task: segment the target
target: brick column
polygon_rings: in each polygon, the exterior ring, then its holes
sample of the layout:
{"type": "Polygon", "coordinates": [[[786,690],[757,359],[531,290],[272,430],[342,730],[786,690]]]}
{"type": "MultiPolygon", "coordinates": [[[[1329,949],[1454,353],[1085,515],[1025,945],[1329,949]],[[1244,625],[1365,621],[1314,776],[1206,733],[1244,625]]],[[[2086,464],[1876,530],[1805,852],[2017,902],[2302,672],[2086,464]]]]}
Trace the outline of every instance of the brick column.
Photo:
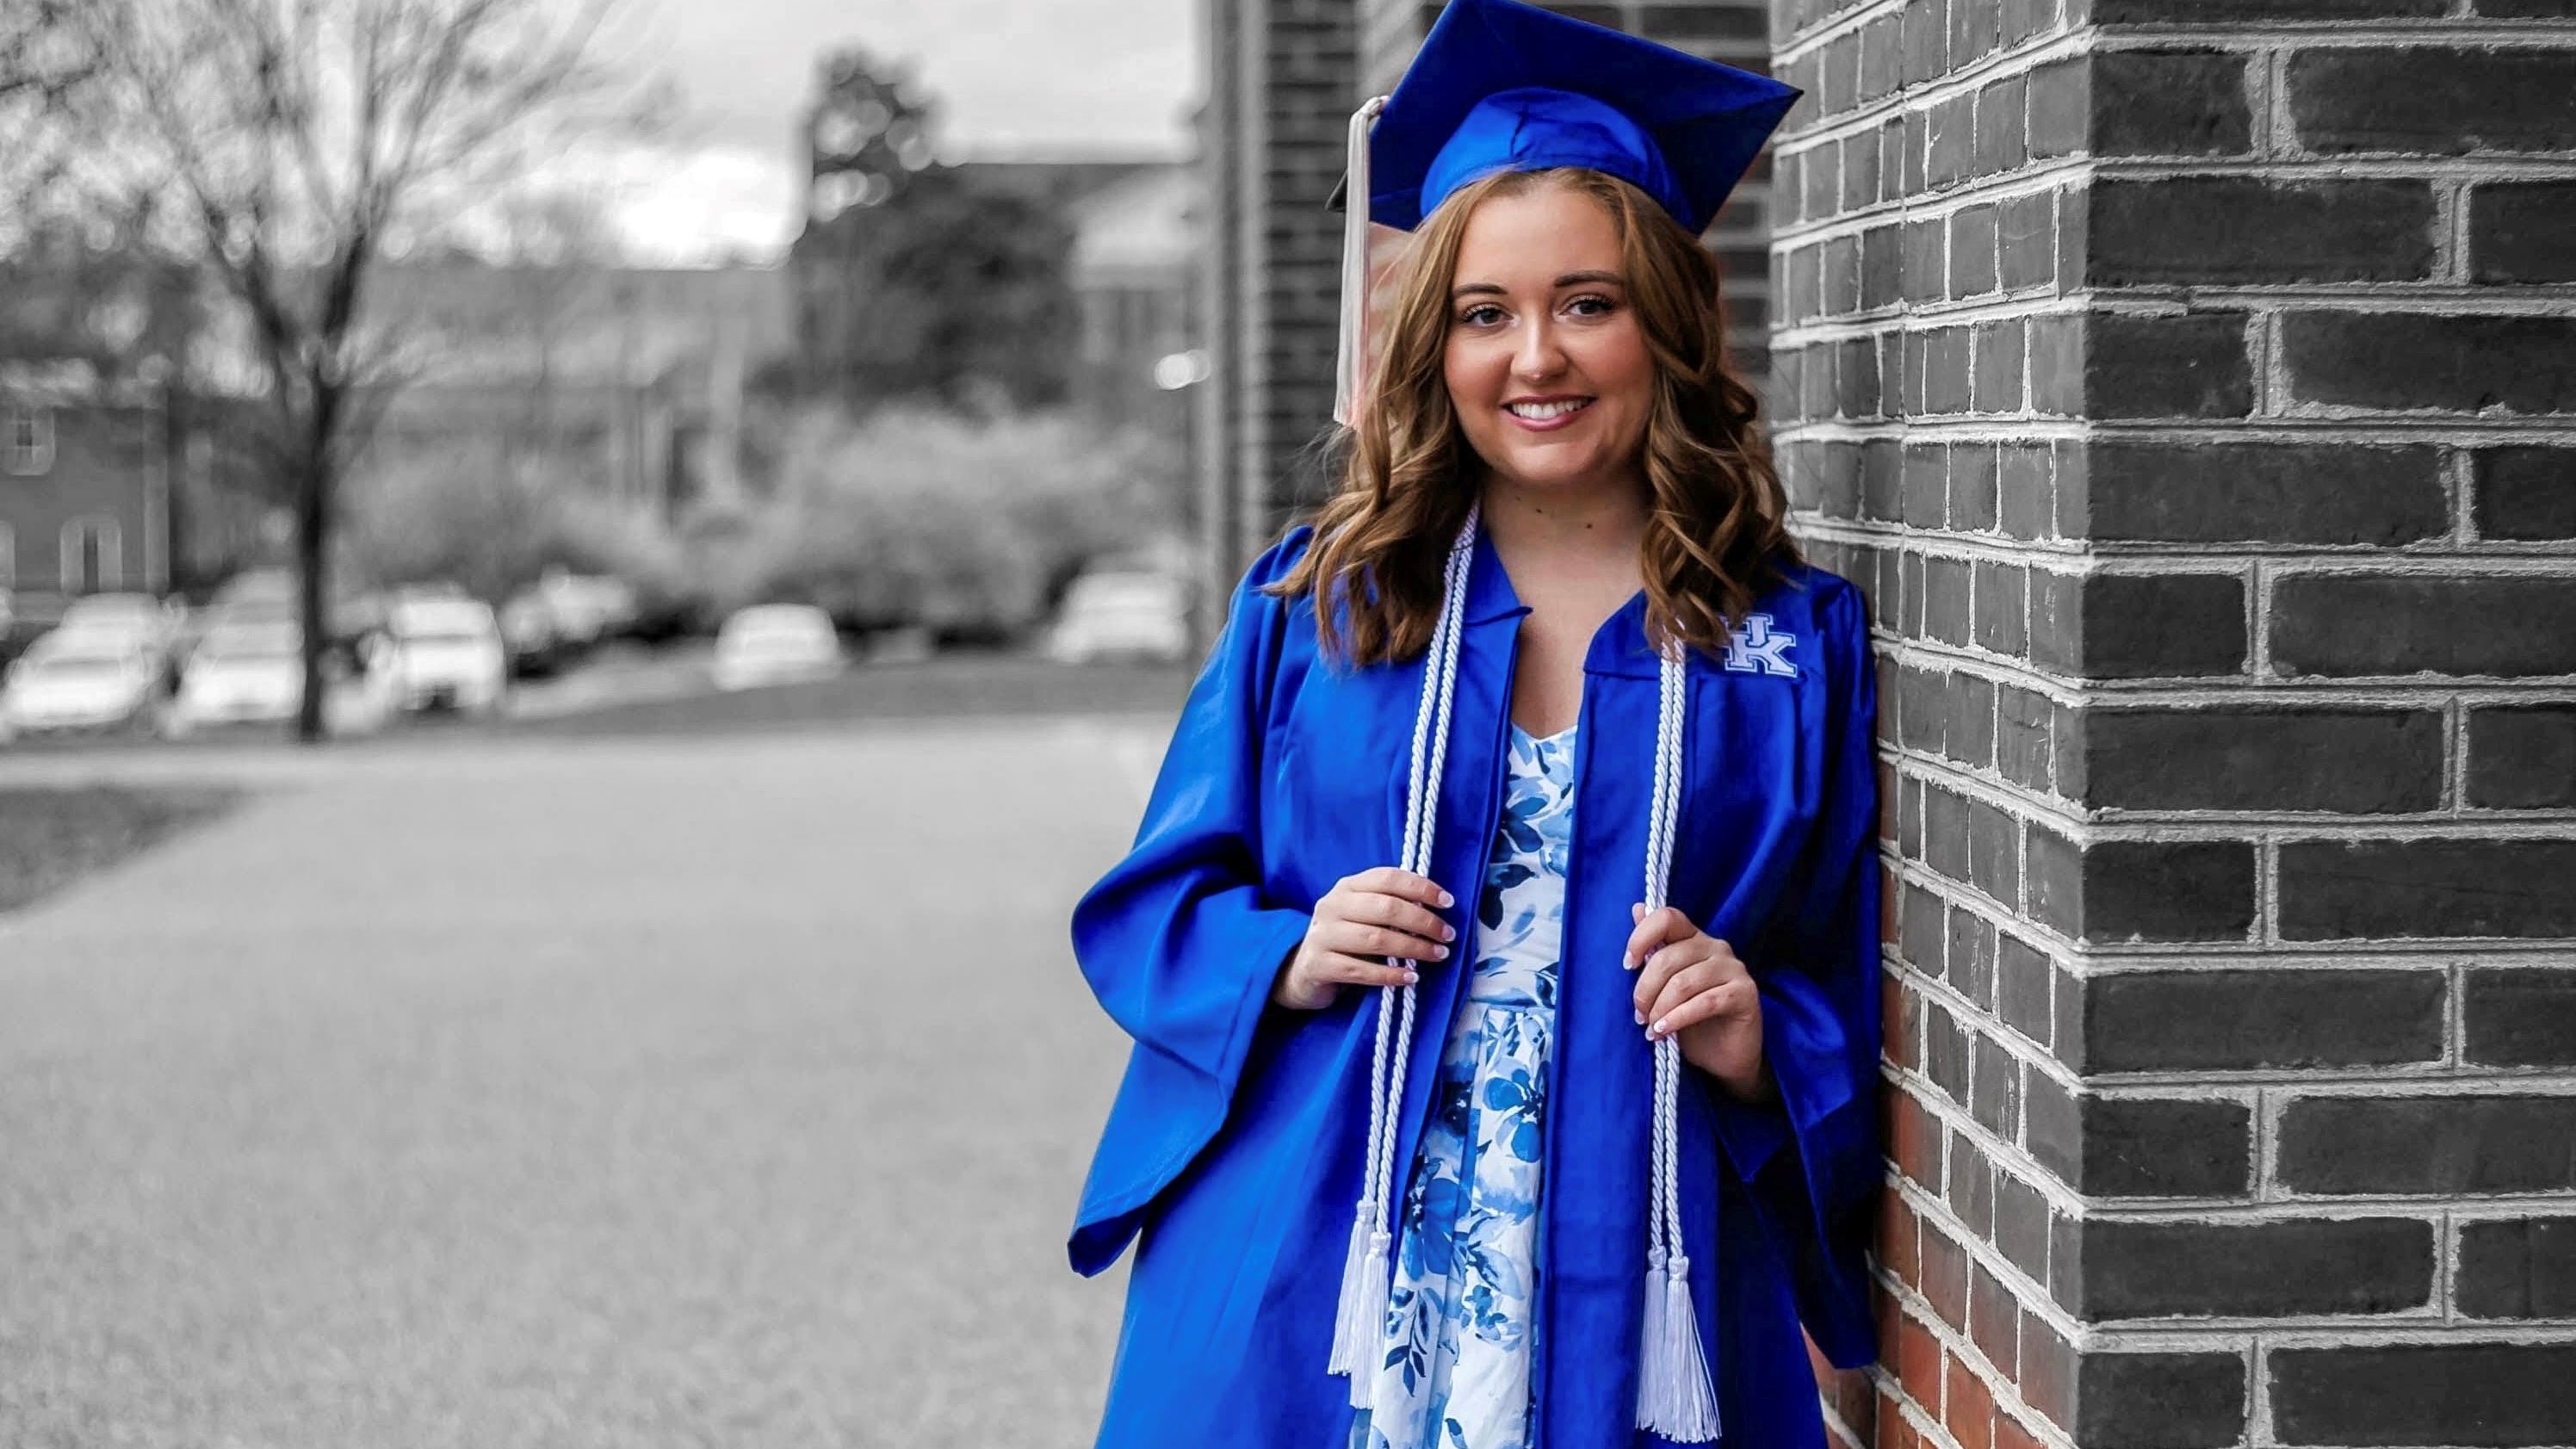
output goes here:
{"type": "Polygon", "coordinates": [[[1968,1449],[2045,1444],[2095,1449],[2576,1444],[2576,696],[2576,31],[2559,0],[1786,0],[1774,23],[1781,73],[1811,92],[1778,151],[1779,439],[1804,531],[1824,561],[1871,586],[1879,617],[1889,807],[1889,1204],[1880,1250],[1884,1365],[1827,1385],[1847,1443],[1968,1449]]]}
{"type": "Polygon", "coordinates": [[[1207,174],[1209,263],[1202,277],[1214,378],[1202,418],[1210,425],[1207,518],[1212,520],[1209,569],[1218,609],[1238,572],[1276,532],[1287,512],[1320,496],[1327,474],[1317,443],[1329,430],[1338,332],[1340,218],[1323,206],[1343,170],[1347,120],[1356,86],[1354,0],[1205,0],[1202,16],[1210,46],[1211,96],[1201,124],[1201,163],[1207,174]]]}

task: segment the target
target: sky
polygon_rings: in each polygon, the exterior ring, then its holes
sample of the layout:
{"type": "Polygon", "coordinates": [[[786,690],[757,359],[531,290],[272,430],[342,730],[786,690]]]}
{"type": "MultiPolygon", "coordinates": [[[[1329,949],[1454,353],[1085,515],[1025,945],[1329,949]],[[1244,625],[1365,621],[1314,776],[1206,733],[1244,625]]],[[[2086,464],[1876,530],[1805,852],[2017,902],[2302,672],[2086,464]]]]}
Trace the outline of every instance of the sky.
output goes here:
{"type": "Polygon", "coordinates": [[[839,45],[857,42],[884,58],[908,60],[918,81],[940,103],[943,156],[1182,152],[1187,146],[1187,114],[1201,92],[1196,0],[626,0],[620,28],[608,41],[609,58],[672,83],[684,110],[650,145],[625,147],[592,170],[610,189],[610,208],[631,247],[654,260],[699,264],[728,254],[762,256],[781,252],[799,225],[804,158],[795,126],[814,89],[818,56],[839,45]]]}

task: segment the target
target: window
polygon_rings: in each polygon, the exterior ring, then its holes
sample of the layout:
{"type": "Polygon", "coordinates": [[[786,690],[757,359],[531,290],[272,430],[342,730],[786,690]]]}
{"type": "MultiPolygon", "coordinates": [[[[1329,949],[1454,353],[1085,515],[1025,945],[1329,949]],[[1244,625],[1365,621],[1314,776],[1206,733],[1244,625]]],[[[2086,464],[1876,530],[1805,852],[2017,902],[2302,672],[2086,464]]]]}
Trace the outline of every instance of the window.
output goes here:
{"type": "Polygon", "coordinates": [[[64,594],[76,594],[113,590],[122,586],[121,526],[112,518],[91,517],[72,520],[64,525],[61,537],[61,583],[64,594]]]}
{"type": "Polygon", "coordinates": [[[25,406],[0,409],[0,466],[15,476],[39,476],[49,471],[55,458],[53,419],[49,410],[39,407],[25,406]]]}

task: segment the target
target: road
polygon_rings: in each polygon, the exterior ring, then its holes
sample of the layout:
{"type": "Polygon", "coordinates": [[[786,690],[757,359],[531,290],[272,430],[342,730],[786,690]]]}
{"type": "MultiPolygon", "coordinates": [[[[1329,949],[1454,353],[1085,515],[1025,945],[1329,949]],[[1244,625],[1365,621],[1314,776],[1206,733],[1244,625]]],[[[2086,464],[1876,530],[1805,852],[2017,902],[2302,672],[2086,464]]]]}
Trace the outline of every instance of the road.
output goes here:
{"type": "Polygon", "coordinates": [[[1124,1046],[1084,993],[1064,942],[1067,909],[1131,832],[1168,717],[887,722],[828,730],[610,740],[385,741],[358,749],[41,753],[0,761],[0,779],[218,779],[250,787],[254,802],[222,822],[0,924],[0,1444],[346,1449],[531,1446],[1083,1446],[1115,1334],[1118,1287],[1067,1273],[1061,1236],[1124,1046]]]}

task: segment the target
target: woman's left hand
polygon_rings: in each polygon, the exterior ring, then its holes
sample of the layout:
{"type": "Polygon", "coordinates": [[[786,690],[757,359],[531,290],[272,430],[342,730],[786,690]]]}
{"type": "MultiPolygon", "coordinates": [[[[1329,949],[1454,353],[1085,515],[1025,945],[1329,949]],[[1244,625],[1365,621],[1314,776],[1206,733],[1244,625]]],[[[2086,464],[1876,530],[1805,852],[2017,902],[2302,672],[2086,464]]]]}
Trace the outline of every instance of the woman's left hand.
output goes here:
{"type": "Polygon", "coordinates": [[[1635,927],[1628,943],[1625,965],[1638,973],[1633,1002],[1650,1041],[1676,1036],[1683,1058],[1715,1078],[1730,1095],[1745,1101],[1766,1101],[1777,1093],[1765,1061],[1762,1010],[1759,992],[1746,966],[1725,941],[1704,934],[1676,908],[1667,906],[1649,913],[1641,902],[1631,906],[1635,927]]]}

